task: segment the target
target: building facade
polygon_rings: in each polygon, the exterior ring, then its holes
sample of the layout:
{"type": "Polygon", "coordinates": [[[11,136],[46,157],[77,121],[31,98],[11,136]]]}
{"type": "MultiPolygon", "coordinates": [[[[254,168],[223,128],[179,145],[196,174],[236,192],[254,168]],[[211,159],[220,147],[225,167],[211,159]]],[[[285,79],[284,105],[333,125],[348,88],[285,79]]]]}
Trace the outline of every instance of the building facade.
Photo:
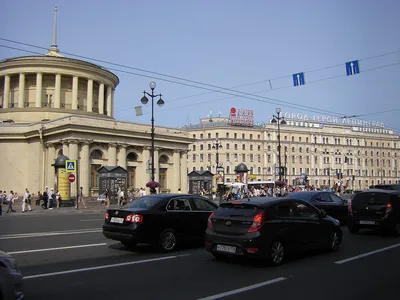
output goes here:
{"type": "MultiPolygon", "coordinates": [[[[84,196],[96,196],[99,192],[99,183],[97,171],[101,166],[121,166],[128,171],[127,189],[144,187],[151,177],[151,126],[141,124],[118,121],[114,119],[114,92],[119,82],[118,77],[106,69],[85,61],[62,57],[53,45],[48,55],[11,58],[0,62],[0,156],[3,163],[3,171],[0,175],[0,189],[18,191],[21,195],[28,187],[32,192],[43,191],[45,186],[57,188],[57,180],[56,171],[53,165],[58,156],[63,155],[78,162],[78,181],[71,184],[71,198],[76,195],[76,185],[83,186],[84,196]]],[[[171,128],[157,126],[155,138],[155,180],[161,184],[160,191],[177,192],[180,187],[183,193],[187,191],[187,159],[188,145],[194,141],[184,132],[171,128]]]]}
{"type": "MultiPolygon", "coordinates": [[[[291,185],[300,184],[306,174],[308,183],[317,187],[326,187],[340,184],[350,189],[363,189],[375,184],[384,183],[388,184],[400,182],[400,138],[392,131],[379,126],[368,127],[367,123],[353,122],[323,122],[317,118],[311,121],[298,120],[294,118],[285,118],[286,124],[280,124],[281,164],[286,171],[281,178],[291,185]]],[[[187,127],[190,134],[196,141],[191,147],[188,157],[188,170],[208,170],[215,174],[217,173],[217,144],[221,145],[218,149],[218,159],[224,170],[224,182],[232,182],[236,180],[235,167],[240,163],[245,163],[249,170],[249,180],[255,181],[266,180],[277,180],[279,168],[278,145],[278,125],[269,121],[264,124],[245,126],[232,125],[229,118],[203,118],[199,124],[193,125],[187,127]]]]}

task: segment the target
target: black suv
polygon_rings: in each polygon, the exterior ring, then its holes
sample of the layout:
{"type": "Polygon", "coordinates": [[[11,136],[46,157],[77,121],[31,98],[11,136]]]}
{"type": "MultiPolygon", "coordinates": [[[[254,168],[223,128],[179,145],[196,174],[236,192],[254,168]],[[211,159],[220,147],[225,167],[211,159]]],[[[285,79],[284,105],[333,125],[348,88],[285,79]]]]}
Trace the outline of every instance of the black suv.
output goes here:
{"type": "Polygon", "coordinates": [[[228,203],[222,203],[218,209],[209,216],[206,232],[206,250],[212,253],[214,257],[219,258],[227,256],[244,256],[264,259],[272,265],[278,265],[282,263],[287,252],[307,249],[324,247],[334,250],[338,250],[342,237],[342,232],[339,221],[329,216],[325,212],[302,200],[288,197],[282,198],[274,198],[257,197],[228,203]]]}
{"type": "Polygon", "coordinates": [[[363,228],[371,228],[389,231],[395,235],[400,235],[400,191],[395,190],[373,189],[365,190],[359,193],[355,194],[349,205],[348,230],[352,233],[356,233],[363,228]]]}
{"type": "Polygon", "coordinates": [[[371,187],[374,189],[378,189],[391,190],[399,190],[400,192],[400,184],[379,184],[371,187]]]}

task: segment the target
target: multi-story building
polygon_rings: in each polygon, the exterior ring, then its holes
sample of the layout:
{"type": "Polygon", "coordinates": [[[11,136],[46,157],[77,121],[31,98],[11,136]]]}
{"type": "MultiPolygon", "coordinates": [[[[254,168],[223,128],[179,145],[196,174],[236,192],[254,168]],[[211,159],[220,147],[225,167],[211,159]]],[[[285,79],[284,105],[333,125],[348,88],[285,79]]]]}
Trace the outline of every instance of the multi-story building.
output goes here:
{"type": "MultiPolygon", "coordinates": [[[[333,186],[336,182],[349,188],[358,189],[366,188],[371,185],[382,183],[400,183],[400,143],[399,136],[392,131],[384,128],[382,124],[357,120],[339,121],[335,119],[316,117],[311,120],[303,120],[286,113],[285,124],[280,124],[281,164],[286,172],[280,176],[289,184],[300,184],[306,174],[308,183],[317,187],[333,186]]],[[[216,145],[221,145],[218,149],[218,153],[220,164],[224,168],[225,182],[231,182],[236,179],[235,168],[239,163],[245,163],[249,170],[249,180],[257,181],[262,180],[277,180],[279,168],[278,145],[278,125],[270,122],[256,125],[248,123],[243,126],[233,125],[229,118],[203,118],[199,124],[187,126],[190,136],[197,141],[190,146],[188,158],[188,171],[207,169],[216,175],[216,160],[217,152],[216,145]]]]}

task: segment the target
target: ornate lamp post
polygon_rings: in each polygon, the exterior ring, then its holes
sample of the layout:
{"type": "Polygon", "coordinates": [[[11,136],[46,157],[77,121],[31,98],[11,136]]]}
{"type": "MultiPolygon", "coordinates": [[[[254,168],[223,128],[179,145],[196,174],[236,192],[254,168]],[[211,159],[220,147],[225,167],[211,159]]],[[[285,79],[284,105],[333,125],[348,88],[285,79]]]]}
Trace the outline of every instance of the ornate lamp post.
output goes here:
{"type": "MultiPolygon", "coordinates": [[[[222,148],[222,143],[217,139],[213,142],[212,149],[216,149],[216,173],[218,173],[219,163],[219,149],[222,148]]],[[[216,192],[218,188],[218,183],[216,181],[216,192]]]]}
{"type": "Polygon", "coordinates": [[[281,110],[280,108],[276,108],[276,112],[277,116],[275,115],[273,115],[273,117],[271,121],[271,123],[276,124],[277,122],[278,128],[278,136],[277,134],[278,142],[278,160],[279,170],[279,181],[282,181],[282,173],[281,154],[280,133],[280,124],[285,125],[286,123],[286,122],[283,117],[280,116],[281,110]]]}
{"type": "Polygon", "coordinates": [[[145,105],[147,104],[149,100],[146,96],[146,95],[152,98],[151,99],[152,112],[151,123],[151,174],[151,181],[155,181],[154,154],[155,151],[154,146],[155,129],[154,126],[154,98],[159,96],[159,100],[157,101],[157,105],[161,107],[165,104],[164,100],[161,98],[163,94],[159,94],[155,95],[154,90],[156,86],[156,82],[151,82],[150,81],[149,86],[151,90],[151,94],[145,91],[143,92],[144,96],[141,99],[141,103],[145,105]]]}

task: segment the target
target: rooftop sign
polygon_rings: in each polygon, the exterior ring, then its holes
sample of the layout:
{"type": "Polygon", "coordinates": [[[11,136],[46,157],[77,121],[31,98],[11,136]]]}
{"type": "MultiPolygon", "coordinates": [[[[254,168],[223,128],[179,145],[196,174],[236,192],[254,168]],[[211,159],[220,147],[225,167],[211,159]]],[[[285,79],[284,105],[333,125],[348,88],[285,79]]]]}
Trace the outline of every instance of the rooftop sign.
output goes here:
{"type": "Polygon", "coordinates": [[[254,114],[253,110],[243,109],[237,109],[233,107],[230,109],[228,125],[236,126],[253,127],[254,125],[254,114]]]}

